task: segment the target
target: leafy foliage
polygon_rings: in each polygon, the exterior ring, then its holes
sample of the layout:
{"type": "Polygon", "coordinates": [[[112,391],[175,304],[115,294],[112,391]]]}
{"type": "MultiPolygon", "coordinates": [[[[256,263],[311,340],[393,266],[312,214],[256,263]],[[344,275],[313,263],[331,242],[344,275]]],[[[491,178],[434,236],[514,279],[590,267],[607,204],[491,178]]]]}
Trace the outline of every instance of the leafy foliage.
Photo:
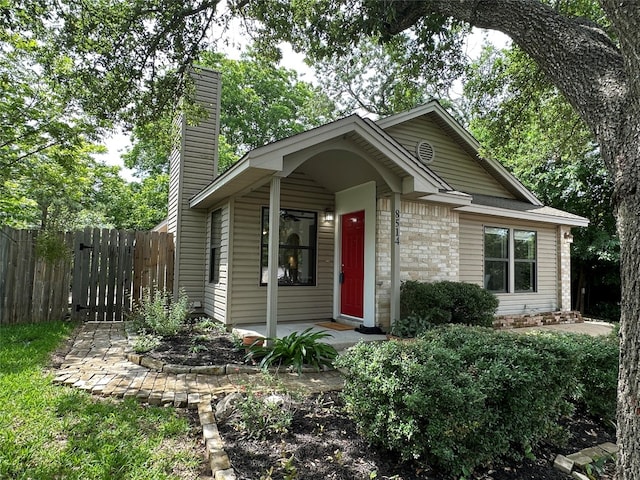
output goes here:
{"type": "Polygon", "coordinates": [[[402,318],[414,315],[426,319],[433,324],[451,323],[484,326],[491,326],[499,302],[494,294],[474,284],[446,281],[427,283],[415,281],[406,281],[401,284],[400,313],[402,318]]]}
{"type": "MultiPolygon", "coordinates": [[[[219,172],[226,170],[247,151],[325,123],[335,118],[335,106],[319,88],[300,80],[296,71],[278,67],[261,59],[257,53],[251,51],[238,60],[229,59],[219,53],[208,51],[202,54],[197,64],[220,71],[222,79],[219,149],[219,172]]],[[[168,155],[175,139],[171,114],[158,120],[137,126],[133,131],[133,146],[124,156],[126,165],[137,170],[139,176],[156,175],[168,172],[168,155]]]]}
{"type": "Polygon", "coordinates": [[[539,442],[557,437],[557,419],[572,409],[567,399],[577,386],[574,376],[577,360],[569,347],[550,338],[537,338],[460,326],[447,326],[431,330],[414,342],[385,342],[357,345],[338,360],[338,366],[346,369],[346,382],[343,395],[350,415],[366,438],[373,443],[398,453],[404,458],[418,460],[457,475],[470,472],[476,467],[509,455],[521,457],[539,442]]]}
{"type": "MultiPolygon", "coordinates": [[[[588,295],[594,299],[593,309],[598,309],[597,300],[606,302],[607,298],[597,299],[599,290],[606,292],[602,297],[620,298],[619,257],[619,244],[615,219],[610,206],[613,189],[610,173],[606,170],[593,135],[568,103],[550,83],[537,66],[520,49],[514,48],[507,50],[485,49],[480,59],[469,68],[465,84],[465,95],[469,98],[472,120],[470,128],[483,145],[487,156],[499,158],[544,204],[590,218],[590,226],[575,230],[572,257],[576,292],[587,287],[588,295]]],[[[573,298],[580,299],[580,294],[576,293],[573,298]]],[[[589,310],[589,306],[578,306],[589,310]]]]}
{"type": "Polygon", "coordinates": [[[293,419],[292,401],[287,401],[288,397],[283,395],[278,394],[278,400],[282,399],[282,401],[276,401],[273,394],[255,393],[251,390],[248,390],[245,398],[236,404],[239,414],[239,418],[233,422],[236,428],[246,433],[250,438],[261,439],[265,439],[273,437],[274,435],[287,433],[293,419]]]}
{"type": "Polygon", "coordinates": [[[189,307],[188,298],[182,290],[177,298],[174,302],[171,292],[155,290],[148,288],[144,292],[140,304],[134,313],[132,314],[134,326],[138,332],[142,332],[156,334],[160,336],[166,336],[175,335],[187,319],[190,312],[189,307]]]}
{"type": "Polygon", "coordinates": [[[417,315],[418,314],[410,314],[397,320],[391,325],[389,334],[402,338],[414,338],[419,336],[434,326],[434,323],[432,323],[430,317],[417,315]]]}
{"type": "Polygon", "coordinates": [[[616,401],[619,355],[619,342],[616,332],[607,337],[593,337],[585,335],[558,335],[553,337],[554,341],[563,343],[575,353],[577,360],[576,376],[579,386],[573,395],[574,400],[583,406],[592,416],[606,419],[614,423],[616,412],[616,401]]]}
{"type": "Polygon", "coordinates": [[[291,366],[300,374],[304,366],[310,366],[319,370],[324,367],[331,367],[337,355],[336,349],[331,345],[318,341],[332,335],[324,331],[312,331],[313,327],[309,327],[301,333],[293,332],[289,335],[281,338],[266,338],[266,346],[255,344],[250,347],[247,357],[250,360],[256,358],[261,359],[260,367],[265,369],[271,366],[291,366]]]}

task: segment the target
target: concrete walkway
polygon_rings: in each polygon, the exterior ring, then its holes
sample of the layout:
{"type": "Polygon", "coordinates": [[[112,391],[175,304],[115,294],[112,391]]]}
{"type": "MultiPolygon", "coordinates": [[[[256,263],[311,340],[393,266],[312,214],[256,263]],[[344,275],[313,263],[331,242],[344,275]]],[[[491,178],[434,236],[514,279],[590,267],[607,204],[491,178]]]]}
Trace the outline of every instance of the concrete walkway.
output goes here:
{"type": "Polygon", "coordinates": [[[613,330],[614,324],[596,321],[586,321],[579,323],[549,325],[530,327],[519,328],[508,330],[518,333],[528,333],[538,331],[545,331],[569,333],[585,334],[593,336],[604,336],[609,335],[613,330]]]}

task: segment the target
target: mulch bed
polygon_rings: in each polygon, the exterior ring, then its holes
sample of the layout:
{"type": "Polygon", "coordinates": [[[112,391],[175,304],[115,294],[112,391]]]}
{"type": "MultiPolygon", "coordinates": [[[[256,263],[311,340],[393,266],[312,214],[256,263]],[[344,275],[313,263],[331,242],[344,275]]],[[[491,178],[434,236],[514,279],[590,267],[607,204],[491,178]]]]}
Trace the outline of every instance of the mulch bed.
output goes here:
{"type": "MultiPolygon", "coordinates": [[[[251,439],[244,433],[236,430],[228,423],[218,425],[238,480],[276,479],[295,478],[299,480],[316,479],[339,480],[369,479],[418,480],[439,480],[447,477],[441,473],[417,464],[401,462],[398,456],[370,445],[358,435],[356,427],[343,410],[339,393],[334,392],[305,397],[296,402],[293,422],[288,432],[266,440],[251,439]],[[284,466],[287,461],[297,472],[297,476],[286,477],[292,471],[284,466]]],[[[535,460],[511,461],[479,470],[472,477],[479,480],[566,480],[573,478],[554,469],[553,462],[558,453],[567,454],[605,442],[615,442],[615,430],[612,425],[591,418],[582,412],[576,412],[572,417],[561,421],[570,433],[567,445],[560,447],[545,443],[534,450],[535,460]]],[[[193,330],[193,325],[188,325],[179,335],[164,338],[161,345],[153,351],[145,354],[168,363],[188,365],[218,365],[244,362],[245,353],[229,333],[208,332],[205,339],[202,332],[193,330]],[[201,336],[195,344],[194,336],[201,336]],[[197,344],[203,347],[193,348],[197,344]]],[[[605,480],[613,479],[613,463],[608,463],[598,478],[605,480]]]]}
{"type": "MultiPolygon", "coordinates": [[[[296,403],[294,418],[288,433],[275,436],[267,440],[251,440],[245,433],[234,429],[230,422],[219,425],[227,453],[239,480],[295,478],[301,480],[312,479],[351,480],[355,479],[436,480],[447,478],[443,473],[412,463],[403,463],[396,455],[370,445],[358,435],[356,427],[343,410],[339,393],[332,392],[307,397],[296,403]],[[297,477],[285,477],[291,471],[283,466],[287,461],[297,469],[297,477]],[[272,467],[271,477],[266,476],[272,467]]],[[[576,413],[572,418],[563,420],[571,435],[565,448],[546,444],[542,445],[534,452],[536,459],[505,463],[481,469],[474,474],[473,479],[494,480],[567,480],[572,477],[553,469],[553,461],[558,453],[566,454],[607,441],[615,442],[615,432],[583,414],[576,413]]],[[[612,463],[599,478],[603,480],[612,478],[612,463]]]]}
{"type": "Polygon", "coordinates": [[[187,324],[176,336],[163,337],[159,346],[153,350],[145,353],[146,356],[172,364],[192,366],[204,365],[203,366],[235,364],[244,364],[245,350],[239,347],[230,333],[222,333],[217,331],[203,332],[197,329],[195,324],[187,324]]]}

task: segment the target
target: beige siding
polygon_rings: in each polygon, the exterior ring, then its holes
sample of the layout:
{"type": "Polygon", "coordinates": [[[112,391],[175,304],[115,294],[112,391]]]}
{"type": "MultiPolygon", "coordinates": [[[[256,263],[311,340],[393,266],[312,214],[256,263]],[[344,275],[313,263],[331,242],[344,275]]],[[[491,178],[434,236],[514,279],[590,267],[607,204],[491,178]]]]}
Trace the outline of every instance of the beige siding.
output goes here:
{"type": "Polygon", "coordinates": [[[230,258],[229,254],[230,236],[230,215],[232,208],[232,203],[228,203],[222,206],[213,209],[208,213],[207,228],[207,237],[206,258],[204,271],[205,275],[204,311],[208,315],[227,324],[227,303],[229,292],[229,274],[230,258]],[[219,209],[221,212],[221,237],[219,281],[215,283],[209,281],[211,230],[211,213],[219,209]]]}
{"type": "MultiPolygon", "coordinates": [[[[317,286],[282,286],[278,288],[278,322],[285,321],[327,319],[332,317],[333,285],[334,223],[324,223],[323,216],[324,209],[334,205],[334,195],[328,192],[303,175],[294,173],[290,177],[281,179],[281,208],[292,208],[318,212],[317,265],[317,286]]],[[[264,322],[266,318],[266,286],[260,286],[260,259],[261,217],[262,207],[269,205],[269,185],[234,200],[232,280],[230,286],[230,304],[229,322],[234,325],[246,323],[264,322]]]]}
{"type": "Polygon", "coordinates": [[[210,70],[204,70],[192,75],[196,88],[196,100],[207,112],[206,118],[201,118],[197,126],[181,118],[182,146],[178,155],[175,151],[171,156],[170,171],[170,191],[168,219],[168,230],[175,233],[176,254],[175,287],[183,289],[192,301],[205,302],[204,290],[206,270],[207,228],[207,212],[189,209],[189,199],[201,190],[213,180],[216,168],[219,98],[219,74],[210,70]]]}
{"type": "Polygon", "coordinates": [[[429,167],[455,189],[467,193],[475,193],[508,198],[515,198],[474,159],[456,143],[435,123],[424,117],[420,117],[413,120],[388,128],[386,131],[410,152],[415,155],[415,148],[419,141],[426,140],[434,146],[435,158],[429,167]]]}
{"type": "Polygon", "coordinates": [[[500,301],[498,314],[502,315],[544,312],[550,312],[558,309],[558,280],[557,231],[556,227],[544,224],[519,221],[506,221],[500,218],[460,214],[460,281],[483,285],[484,259],[483,242],[484,226],[501,227],[521,229],[530,229],[537,232],[537,281],[538,291],[530,293],[509,293],[497,295],[500,301]]]}

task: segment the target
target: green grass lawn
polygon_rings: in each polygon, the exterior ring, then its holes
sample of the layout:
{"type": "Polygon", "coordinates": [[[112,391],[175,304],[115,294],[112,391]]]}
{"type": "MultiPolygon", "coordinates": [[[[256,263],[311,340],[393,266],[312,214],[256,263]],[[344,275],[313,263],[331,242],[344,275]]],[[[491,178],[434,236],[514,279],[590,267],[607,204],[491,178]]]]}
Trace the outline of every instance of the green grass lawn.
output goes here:
{"type": "Polygon", "coordinates": [[[201,453],[195,449],[197,429],[172,408],[148,407],[133,401],[122,401],[96,398],[76,389],[53,385],[46,369],[50,354],[71,332],[74,326],[61,322],[0,327],[0,479],[183,479],[198,478],[203,464],[201,453]]]}

